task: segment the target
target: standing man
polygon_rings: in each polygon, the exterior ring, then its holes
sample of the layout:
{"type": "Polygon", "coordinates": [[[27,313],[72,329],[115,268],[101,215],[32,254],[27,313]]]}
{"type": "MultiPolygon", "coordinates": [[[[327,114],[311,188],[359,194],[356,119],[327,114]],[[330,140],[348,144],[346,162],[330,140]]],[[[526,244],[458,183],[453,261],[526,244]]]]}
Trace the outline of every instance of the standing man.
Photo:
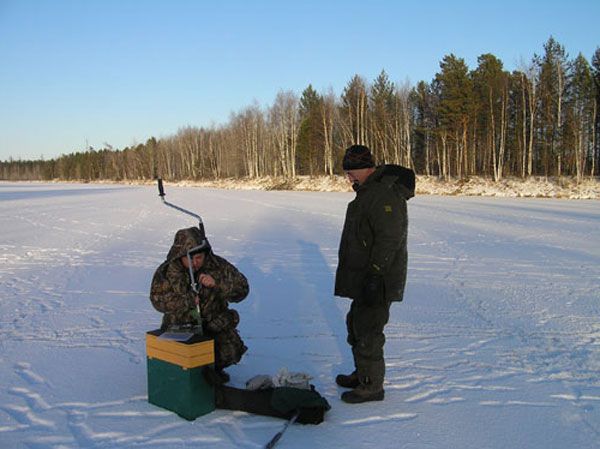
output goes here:
{"type": "Polygon", "coordinates": [[[415,176],[413,171],[397,165],[383,165],[376,168],[369,149],[362,145],[353,145],[346,150],[343,160],[343,169],[356,192],[356,198],[348,204],[339,250],[339,258],[335,284],[335,295],[353,299],[346,320],[348,335],[347,340],[352,348],[355,370],[349,375],[340,374],[336,378],[336,384],[353,390],[342,393],[341,399],[349,404],[384,400],[383,386],[385,367],[383,348],[385,343],[384,328],[388,321],[391,302],[402,301],[407,271],[407,233],[408,227],[407,200],[414,196],[415,176]]]}
{"type": "Polygon", "coordinates": [[[167,330],[172,327],[191,326],[197,323],[197,317],[194,313],[199,305],[204,334],[212,338],[215,346],[215,368],[220,381],[224,383],[229,382],[229,376],[223,369],[238,362],[247,349],[236,328],[239,322],[239,315],[237,311],[229,308],[229,303],[236,303],[245,299],[249,292],[248,280],[239,270],[225,259],[213,253],[210,244],[198,227],[177,230],[174,241],[165,261],[157,269],[152,280],[150,295],[151,302],[155,309],[164,314],[161,328],[167,330]],[[191,286],[190,271],[193,275],[198,292],[191,286]]]}

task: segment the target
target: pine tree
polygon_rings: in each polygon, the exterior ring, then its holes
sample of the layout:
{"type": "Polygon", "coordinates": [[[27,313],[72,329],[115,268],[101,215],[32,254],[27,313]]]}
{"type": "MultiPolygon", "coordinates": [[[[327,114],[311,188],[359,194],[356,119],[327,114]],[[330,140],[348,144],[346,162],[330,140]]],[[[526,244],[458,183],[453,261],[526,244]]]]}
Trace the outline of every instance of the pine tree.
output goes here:
{"type": "Polygon", "coordinates": [[[308,174],[312,176],[316,174],[319,170],[324,170],[324,144],[321,130],[322,124],[320,106],[322,99],[310,84],[303,92],[300,101],[299,109],[300,121],[297,144],[296,159],[297,169],[300,174],[308,174]]]}
{"type": "Polygon", "coordinates": [[[420,81],[411,93],[411,101],[414,105],[415,162],[416,168],[423,172],[428,176],[432,174],[435,161],[433,157],[433,150],[436,125],[436,119],[434,97],[430,85],[424,81],[420,81]]]}
{"type": "Polygon", "coordinates": [[[478,123],[482,128],[482,143],[481,147],[485,149],[481,158],[481,168],[485,173],[486,167],[491,166],[494,179],[498,180],[502,178],[506,145],[507,112],[508,102],[508,73],[504,71],[502,62],[492,54],[485,54],[478,57],[478,67],[472,74],[474,89],[477,95],[478,113],[478,123]]]}
{"type": "Polygon", "coordinates": [[[378,161],[392,162],[392,152],[390,151],[389,144],[393,139],[390,135],[390,125],[393,119],[395,96],[395,86],[390,80],[384,69],[375,80],[369,91],[369,97],[370,129],[372,146],[371,150],[378,161]]]}
{"type": "Polygon", "coordinates": [[[541,57],[536,57],[540,68],[540,89],[541,109],[540,124],[542,131],[542,162],[545,175],[549,176],[552,172],[561,176],[564,149],[562,144],[563,106],[568,75],[567,55],[563,47],[551,37],[544,46],[545,54],[541,57]]]}
{"type": "Polygon", "coordinates": [[[437,112],[439,119],[438,133],[442,142],[442,172],[445,177],[450,176],[454,173],[460,178],[463,174],[468,161],[467,154],[467,137],[468,125],[475,108],[473,88],[467,65],[464,60],[451,54],[445,57],[440,64],[441,72],[435,75],[435,89],[439,97],[439,102],[437,106],[437,112]],[[452,170],[452,156],[449,143],[454,143],[454,155],[455,171],[452,170]]]}

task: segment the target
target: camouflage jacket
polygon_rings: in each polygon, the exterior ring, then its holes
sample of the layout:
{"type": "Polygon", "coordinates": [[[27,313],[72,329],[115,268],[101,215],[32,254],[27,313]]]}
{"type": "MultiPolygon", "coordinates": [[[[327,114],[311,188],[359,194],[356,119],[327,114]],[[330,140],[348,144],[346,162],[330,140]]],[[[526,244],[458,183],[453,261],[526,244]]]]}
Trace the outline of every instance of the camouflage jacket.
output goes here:
{"type": "Polygon", "coordinates": [[[239,321],[239,314],[227,306],[231,302],[240,302],[248,296],[249,288],[246,277],[224,258],[216,255],[210,250],[200,271],[193,274],[201,288],[198,295],[192,290],[189,272],[181,260],[188,250],[199,245],[203,238],[198,228],[187,228],[177,232],[172,246],[165,262],[160,265],[153,276],[150,294],[150,299],[155,309],[164,314],[162,322],[162,329],[172,325],[196,324],[195,319],[190,315],[190,311],[195,309],[195,297],[199,296],[203,328],[209,334],[214,334],[235,328],[239,321]],[[215,280],[217,285],[213,288],[202,287],[198,280],[199,274],[210,274],[215,280]]]}

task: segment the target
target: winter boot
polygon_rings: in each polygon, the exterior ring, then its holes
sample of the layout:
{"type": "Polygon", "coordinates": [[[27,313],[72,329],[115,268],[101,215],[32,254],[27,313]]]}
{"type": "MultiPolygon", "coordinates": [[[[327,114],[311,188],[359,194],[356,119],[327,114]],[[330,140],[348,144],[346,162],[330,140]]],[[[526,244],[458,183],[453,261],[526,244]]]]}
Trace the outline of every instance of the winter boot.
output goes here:
{"type": "Polygon", "coordinates": [[[374,401],[382,401],[384,398],[384,391],[383,386],[372,384],[367,377],[364,382],[361,382],[353,391],[344,392],[341,396],[342,401],[353,404],[374,401]]]}
{"type": "Polygon", "coordinates": [[[354,389],[360,384],[356,370],[349,375],[341,374],[337,375],[336,379],[336,383],[340,386],[344,388],[350,388],[354,389]]]}
{"type": "Polygon", "coordinates": [[[223,384],[228,383],[230,380],[230,375],[227,373],[222,369],[217,369],[216,372],[218,383],[223,384]]]}

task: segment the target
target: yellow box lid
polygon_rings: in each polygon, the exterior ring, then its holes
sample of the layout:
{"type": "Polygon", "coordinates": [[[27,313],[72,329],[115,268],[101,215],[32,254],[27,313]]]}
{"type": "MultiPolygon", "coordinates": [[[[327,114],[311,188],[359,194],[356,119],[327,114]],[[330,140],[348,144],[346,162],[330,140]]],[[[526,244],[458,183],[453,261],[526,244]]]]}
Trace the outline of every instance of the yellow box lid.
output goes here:
{"type": "Polygon", "coordinates": [[[187,369],[214,363],[214,340],[208,337],[196,335],[184,342],[160,339],[159,336],[163,333],[162,329],[146,332],[146,346],[147,356],[175,364],[187,369]]]}

